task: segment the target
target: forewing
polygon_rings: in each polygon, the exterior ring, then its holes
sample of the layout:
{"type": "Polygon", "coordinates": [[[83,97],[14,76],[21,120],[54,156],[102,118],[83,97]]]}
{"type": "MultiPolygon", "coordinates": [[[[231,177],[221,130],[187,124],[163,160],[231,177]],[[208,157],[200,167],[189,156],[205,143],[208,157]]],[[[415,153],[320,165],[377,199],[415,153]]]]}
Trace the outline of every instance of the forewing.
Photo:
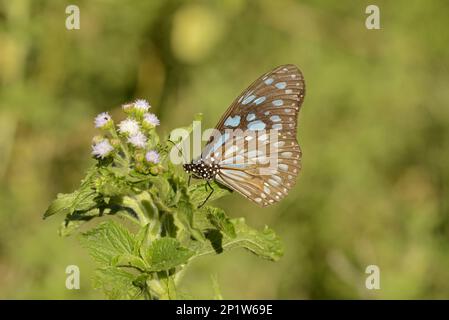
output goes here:
{"type": "Polygon", "coordinates": [[[269,205],[282,199],[294,185],[300,168],[301,151],[296,138],[296,132],[298,112],[303,101],[305,92],[305,84],[302,74],[295,65],[285,65],[278,67],[259,78],[244,91],[232,104],[216,126],[221,135],[209,142],[206,146],[201,156],[204,161],[218,162],[221,169],[216,177],[217,181],[237,191],[254,202],[263,206],[269,205]]]}

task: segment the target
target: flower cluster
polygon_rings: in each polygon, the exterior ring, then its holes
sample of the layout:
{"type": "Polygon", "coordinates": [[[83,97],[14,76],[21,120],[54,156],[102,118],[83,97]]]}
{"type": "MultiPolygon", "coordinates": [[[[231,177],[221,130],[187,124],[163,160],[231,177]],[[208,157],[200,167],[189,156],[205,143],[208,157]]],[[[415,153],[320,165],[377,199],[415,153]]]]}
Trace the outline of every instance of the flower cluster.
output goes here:
{"type": "Polygon", "coordinates": [[[107,112],[100,113],[94,120],[95,127],[101,129],[105,135],[95,137],[92,146],[92,155],[96,158],[100,160],[110,157],[118,165],[133,167],[140,172],[157,174],[161,168],[159,165],[161,160],[157,144],[158,139],[154,129],[161,123],[155,114],[148,112],[151,107],[147,100],[139,99],[134,102],[122,105],[123,111],[127,114],[127,118],[120,122],[116,127],[112,118],[107,112]]]}

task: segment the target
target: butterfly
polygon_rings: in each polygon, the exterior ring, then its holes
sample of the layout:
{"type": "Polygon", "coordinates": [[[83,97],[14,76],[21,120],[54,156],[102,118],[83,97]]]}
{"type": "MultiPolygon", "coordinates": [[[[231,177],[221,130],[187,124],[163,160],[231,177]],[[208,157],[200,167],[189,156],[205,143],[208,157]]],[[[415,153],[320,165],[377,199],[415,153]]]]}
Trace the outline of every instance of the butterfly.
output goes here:
{"type": "Polygon", "coordinates": [[[220,184],[238,192],[253,202],[263,207],[276,203],[286,196],[295,183],[298,174],[301,168],[301,150],[296,138],[298,113],[305,97],[305,85],[304,78],[300,70],[293,64],[279,66],[260,77],[238,96],[222,116],[215,128],[217,134],[211,136],[199,157],[191,162],[183,165],[184,170],[195,178],[206,180],[212,191],[201,206],[208,200],[213,191],[208,181],[214,180],[220,184]]]}

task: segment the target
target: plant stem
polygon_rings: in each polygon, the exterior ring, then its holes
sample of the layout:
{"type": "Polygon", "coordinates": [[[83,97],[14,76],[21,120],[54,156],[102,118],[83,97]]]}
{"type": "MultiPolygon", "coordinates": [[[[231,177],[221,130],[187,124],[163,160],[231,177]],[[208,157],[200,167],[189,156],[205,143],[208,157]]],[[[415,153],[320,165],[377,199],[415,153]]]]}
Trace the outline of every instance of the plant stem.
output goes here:
{"type": "Polygon", "coordinates": [[[120,141],[120,146],[122,151],[125,156],[126,166],[123,167],[129,167],[130,161],[130,156],[128,147],[126,143],[124,143],[122,138],[118,136],[115,126],[114,126],[110,129],[110,133],[112,137],[112,138],[117,139],[120,141]]]}
{"type": "MultiPolygon", "coordinates": [[[[151,195],[147,192],[143,192],[134,196],[123,196],[123,205],[130,208],[134,211],[138,218],[136,222],[140,224],[141,228],[149,224],[149,238],[151,242],[161,237],[162,229],[162,225],[160,218],[159,211],[153,201],[151,195]]],[[[153,300],[158,299],[170,299],[176,297],[176,283],[181,278],[174,276],[170,276],[167,271],[167,278],[161,280],[156,274],[151,278],[147,280],[146,286],[143,293],[144,299],[149,299],[153,300]]]]}

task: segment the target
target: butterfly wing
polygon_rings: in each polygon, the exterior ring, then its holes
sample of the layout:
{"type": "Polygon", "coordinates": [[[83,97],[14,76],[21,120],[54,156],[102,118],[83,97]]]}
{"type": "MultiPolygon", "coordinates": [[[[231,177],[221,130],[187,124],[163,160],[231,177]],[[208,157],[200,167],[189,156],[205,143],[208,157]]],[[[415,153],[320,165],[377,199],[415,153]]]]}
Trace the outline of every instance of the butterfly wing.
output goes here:
{"type": "Polygon", "coordinates": [[[252,201],[265,207],[282,199],[294,185],[300,168],[301,151],[296,138],[296,132],[298,113],[304,98],[305,86],[303,75],[295,65],[282,65],[263,75],[247,88],[231,105],[222,117],[216,127],[221,135],[217,138],[212,137],[200,157],[205,161],[214,161],[220,165],[220,170],[215,179],[219,182],[235,190],[252,201]]]}

